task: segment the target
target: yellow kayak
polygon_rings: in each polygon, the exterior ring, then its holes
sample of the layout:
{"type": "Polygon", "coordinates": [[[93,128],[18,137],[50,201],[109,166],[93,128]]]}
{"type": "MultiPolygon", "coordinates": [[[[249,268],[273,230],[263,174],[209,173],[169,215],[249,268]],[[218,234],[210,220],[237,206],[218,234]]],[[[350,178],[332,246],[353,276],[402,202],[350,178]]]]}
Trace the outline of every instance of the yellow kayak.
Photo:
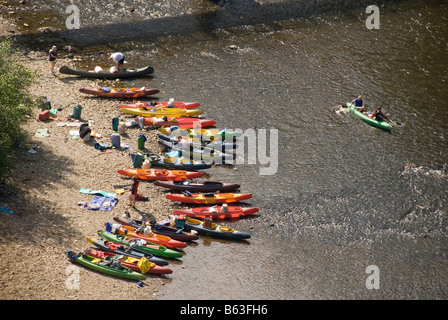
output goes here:
{"type": "Polygon", "coordinates": [[[194,109],[194,110],[175,108],[159,108],[155,109],[143,108],[120,108],[121,112],[134,115],[146,117],[161,117],[165,116],[170,117],[190,117],[199,115],[203,114],[201,110],[194,109]]]}

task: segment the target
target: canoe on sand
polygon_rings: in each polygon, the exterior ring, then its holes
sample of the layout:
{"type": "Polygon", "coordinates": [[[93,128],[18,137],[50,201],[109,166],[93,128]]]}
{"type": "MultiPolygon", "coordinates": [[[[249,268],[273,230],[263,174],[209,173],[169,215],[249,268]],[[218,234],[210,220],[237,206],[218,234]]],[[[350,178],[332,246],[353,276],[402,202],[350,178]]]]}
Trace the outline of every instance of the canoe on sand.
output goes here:
{"type": "Polygon", "coordinates": [[[133,177],[143,180],[162,180],[166,181],[173,180],[184,180],[202,177],[205,174],[202,172],[191,171],[177,170],[153,169],[124,169],[122,170],[118,170],[117,172],[122,175],[126,176],[133,177]]]}
{"type": "Polygon", "coordinates": [[[143,97],[159,93],[161,91],[158,89],[136,88],[118,88],[102,87],[97,88],[80,88],[79,91],[83,93],[102,97],[111,98],[136,98],[143,97]]]}
{"type": "Polygon", "coordinates": [[[114,265],[107,263],[103,263],[103,260],[97,258],[91,257],[82,253],[78,254],[70,250],[66,250],[66,253],[71,262],[80,264],[92,270],[108,275],[126,279],[135,280],[142,280],[146,279],[146,276],[140,273],[133,271],[128,268],[124,267],[119,263],[114,265]]]}
{"type": "Polygon", "coordinates": [[[214,219],[234,219],[253,214],[259,211],[259,208],[250,207],[246,207],[230,206],[226,207],[222,206],[214,206],[212,207],[196,207],[188,209],[180,210],[176,210],[172,213],[179,216],[182,215],[195,218],[204,219],[207,217],[214,219]]]}
{"type": "Polygon", "coordinates": [[[147,75],[151,74],[155,71],[152,67],[148,66],[142,68],[134,69],[128,69],[121,72],[116,73],[104,72],[97,73],[92,71],[80,70],[66,66],[62,66],[59,70],[60,73],[65,74],[81,76],[83,77],[98,78],[114,79],[119,78],[127,78],[138,77],[147,75]]]}
{"type": "Polygon", "coordinates": [[[217,204],[237,202],[249,199],[252,197],[252,194],[247,194],[225,193],[210,193],[212,194],[204,193],[190,193],[189,195],[181,194],[170,194],[166,195],[167,199],[184,203],[205,204],[217,204]]]}
{"type": "Polygon", "coordinates": [[[145,274],[145,273],[156,274],[171,274],[173,270],[158,265],[149,261],[147,258],[143,257],[139,258],[139,259],[131,257],[118,255],[114,254],[114,253],[91,249],[85,249],[84,254],[92,257],[104,260],[111,259],[118,259],[123,267],[126,267],[133,271],[145,274]]]}
{"type": "Polygon", "coordinates": [[[197,116],[202,114],[202,110],[196,109],[192,109],[170,108],[161,108],[145,107],[140,108],[119,108],[122,113],[128,114],[145,117],[164,117],[162,116],[171,117],[190,117],[197,116]]]}
{"type": "MultiPolygon", "coordinates": [[[[122,108],[134,108],[136,109],[144,107],[161,108],[169,108],[168,103],[170,102],[164,101],[166,102],[161,102],[157,101],[159,102],[148,102],[142,103],[128,104],[124,104],[119,107],[122,108]]],[[[192,109],[196,108],[200,106],[200,103],[194,102],[187,102],[175,101],[173,107],[170,107],[172,108],[187,109],[192,109]]]]}
{"type": "Polygon", "coordinates": [[[191,181],[185,180],[183,181],[158,181],[154,182],[154,185],[174,190],[182,191],[199,192],[223,192],[235,190],[240,188],[240,185],[235,183],[226,183],[215,181],[191,181]]]}

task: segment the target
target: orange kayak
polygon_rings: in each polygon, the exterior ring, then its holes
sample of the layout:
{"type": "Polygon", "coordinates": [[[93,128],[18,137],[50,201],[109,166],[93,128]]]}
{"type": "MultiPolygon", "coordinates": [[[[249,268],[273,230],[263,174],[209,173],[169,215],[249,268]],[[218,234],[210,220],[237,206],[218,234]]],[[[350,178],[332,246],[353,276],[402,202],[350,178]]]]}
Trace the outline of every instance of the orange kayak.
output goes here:
{"type": "Polygon", "coordinates": [[[212,206],[214,207],[198,207],[182,210],[175,210],[173,214],[179,216],[184,215],[188,217],[192,217],[197,218],[204,219],[207,217],[214,219],[233,219],[253,214],[259,211],[259,209],[254,207],[247,207],[229,206],[225,209],[222,207],[212,206]]]}
{"type": "MultiPolygon", "coordinates": [[[[159,108],[167,108],[168,106],[168,102],[144,102],[146,103],[127,104],[121,105],[120,108],[136,108],[136,109],[144,107],[159,108]]],[[[200,106],[200,103],[194,102],[185,102],[175,101],[174,104],[173,108],[186,109],[191,109],[196,108],[200,106]]]]}
{"type": "Polygon", "coordinates": [[[179,170],[150,169],[124,169],[122,170],[118,170],[117,172],[122,175],[130,177],[135,177],[142,180],[160,180],[164,181],[175,180],[185,180],[197,178],[204,176],[204,172],[199,172],[179,170]]]}
{"type": "Polygon", "coordinates": [[[223,193],[216,193],[212,194],[202,193],[194,193],[190,195],[180,194],[170,194],[166,195],[166,198],[173,201],[177,201],[185,203],[206,204],[212,204],[229,203],[236,202],[249,199],[252,197],[252,194],[245,194],[223,193]]]}
{"type": "MultiPolygon", "coordinates": [[[[152,232],[148,236],[138,232],[138,229],[131,226],[123,225],[118,225],[121,226],[117,230],[118,234],[133,238],[142,239],[149,242],[160,245],[164,246],[171,249],[178,248],[184,248],[188,245],[186,243],[181,241],[175,240],[167,236],[156,234],[152,232]]],[[[107,221],[104,225],[107,226],[107,221]]]]}
{"type": "Polygon", "coordinates": [[[80,88],[79,90],[80,92],[97,96],[104,97],[113,98],[111,97],[120,98],[134,98],[143,97],[159,93],[161,91],[158,89],[134,88],[118,88],[101,87],[97,88],[80,88]]]}

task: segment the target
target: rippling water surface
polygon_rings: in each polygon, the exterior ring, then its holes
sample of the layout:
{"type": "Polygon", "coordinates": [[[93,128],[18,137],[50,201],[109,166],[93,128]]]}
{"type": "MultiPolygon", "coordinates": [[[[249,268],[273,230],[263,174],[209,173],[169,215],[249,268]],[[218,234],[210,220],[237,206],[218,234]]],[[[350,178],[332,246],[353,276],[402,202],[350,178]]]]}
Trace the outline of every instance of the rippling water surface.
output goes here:
{"type": "Polygon", "coordinates": [[[130,85],[162,88],[164,98],[200,102],[207,118],[216,120],[219,126],[235,129],[277,129],[279,134],[278,149],[278,171],[274,176],[259,175],[260,164],[243,164],[232,167],[215,167],[209,172],[214,179],[239,182],[242,186],[241,191],[255,194],[248,204],[261,208],[259,217],[226,223],[253,236],[248,242],[238,243],[209,239],[198,240],[198,245],[188,247],[181,264],[173,266],[172,280],[157,293],[159,299],[443,299],[448,298],[447,224],[447,138],[448,120],[447,59],[448,9],[445,1],[385,1],[380,7],[380,30],[368,30],[365,25],[367,2],[359,1],[107,1],[100,6],[97,1],[80,1],[82,29],[65,31],[62,19],[67,2],[59,2],[52,9],[60,18],[46,20],[58,30],[55,37],[65,43],[71,43],[92,56],[92,63],[97,64],[111,50],[124,50],[133,66],[152,65],[157,70],[153,79],[126,81],[130,85]],[[336,113],[334,107],[354,98],[360,94],[364,96],[368,107],[382,106],[393,120],[402,123],[389,133],[369,126],[350,114],[336,113]],[[380,270],[380,290],[366,289],[366,267],[375,264],[380,270]]]}

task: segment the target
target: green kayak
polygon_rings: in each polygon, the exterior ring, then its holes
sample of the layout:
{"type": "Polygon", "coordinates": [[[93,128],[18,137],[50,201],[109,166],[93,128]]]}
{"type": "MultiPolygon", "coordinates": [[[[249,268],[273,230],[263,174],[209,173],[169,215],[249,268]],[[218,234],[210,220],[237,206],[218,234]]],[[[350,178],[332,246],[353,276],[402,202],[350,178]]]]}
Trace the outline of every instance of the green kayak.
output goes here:
{"type": "Polygon", "coordinates": [[[121,235],[114,234],[109,232],[102,231],[98,231],[98,235],[107,240],[113,242],[130,247],[132,247],[133,250],[145,253],[153,254],[153,255],[166,258],[179,258],[184,255],[180,252],[169,249],[163,246],[146,241],[142,239],[136,239],[132,242],[126,241],[124,237],[121,235]]]}
{"type": "Polygon", "coordinates": [[[101,259],[96,259],[93,257],[83,254],[78,254],[70,250],[66,250],[66,253],[71,262],[80,264],[92,270],[108,275],[131,280],[142,280],[146,279],[146,276],[140,273],[135,272],[123,266],[119,263],[114,266],[109,265],[101,259]]]}
{"type": "Polygon", "coordinates": [[[392,130],[392,128],[393,128],[391,124],[384,120],[379,121],[373,118],[372,118],[365,114],[357,110],[353,104],[351,107],[349,102],[346,103],[346,104],[350,111],[352,113],[359,118],[370,125],[376,127],[380,128],[384,130],[392,130]]]}

